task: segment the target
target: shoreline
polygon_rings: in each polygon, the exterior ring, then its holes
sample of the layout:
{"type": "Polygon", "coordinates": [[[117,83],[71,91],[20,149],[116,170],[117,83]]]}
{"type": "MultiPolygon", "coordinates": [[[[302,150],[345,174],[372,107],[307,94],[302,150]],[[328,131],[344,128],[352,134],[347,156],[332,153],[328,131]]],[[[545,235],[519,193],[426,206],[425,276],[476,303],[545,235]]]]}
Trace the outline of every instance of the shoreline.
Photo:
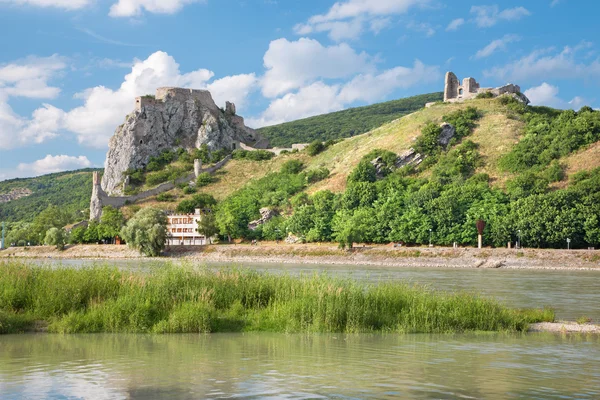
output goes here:
{"type": "Polygon", "coordinates": [[[408,247],[394,248],[388,245],[366,245],[362,247],[356,247],[351,251],[339,250],[335,244],[279,244],[263,242],[256,246],[245,244],[223,244],[207,246],[175,246],[165,252],[163,257],[157,258],[141,257],[138,252],[125,246],[109,245],[77,245],[69,246],[62,252],[50,246],[40,246],[25,248],[11,248],[0,251],[0,260],[18,259],[87,260],[107,261],[114,260],[133,260],[166,261],[172,260],[198,262],[290,264],[322,265],[373,266],[392,268],[440,268],[463,269],[515,269],[548,270],[600,271],[600,251],[592,250],[520,249],[490,249],[427,247],[408,247]]]}

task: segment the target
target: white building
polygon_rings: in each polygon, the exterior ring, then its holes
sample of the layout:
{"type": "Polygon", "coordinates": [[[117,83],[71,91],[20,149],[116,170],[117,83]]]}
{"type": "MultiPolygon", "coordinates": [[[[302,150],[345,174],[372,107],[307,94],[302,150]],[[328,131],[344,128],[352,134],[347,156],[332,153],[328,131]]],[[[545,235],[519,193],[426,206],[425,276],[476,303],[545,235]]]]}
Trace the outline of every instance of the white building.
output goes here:
{"type": "Polygon", "coordinates": [[[167,226],[168,234],[166,243],[168,246],[175,245],[206,245],[206,237],[197,232],[198,222],[202,216],[202,210],[196,209],[194,214],[167,214],[168,222],[167,226]]]}

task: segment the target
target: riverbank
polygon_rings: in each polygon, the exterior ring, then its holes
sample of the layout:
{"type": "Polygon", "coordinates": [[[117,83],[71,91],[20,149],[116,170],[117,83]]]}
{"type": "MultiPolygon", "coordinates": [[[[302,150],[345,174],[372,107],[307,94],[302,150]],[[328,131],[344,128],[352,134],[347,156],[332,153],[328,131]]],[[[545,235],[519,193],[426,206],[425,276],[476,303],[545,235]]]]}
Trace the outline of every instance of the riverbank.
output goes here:
{"type": "MultiPolygon", "coordinates": [[[[405,247],[395,248],[391,246],[373,245],[356,247],[351,251],[340,250],[335,244],[291,244],[261,243],[256,246],[244,244],[201,246],[174,246],[164,252],[164,258],[188,260],[202,262],[303,264],[336,265],[366,265],[391,267],[485,268],[560,270],[600,270],[600,250],[509,249],[497,249],[449,248],[405,247]]],[[[49,246],[22,248],[10,248],[0,252],[0,259],[11,258],[98,259],[136,259],[141,258],[138,252],[125,246],[107,245],[69,245],[63,252],[49,246]]]]}

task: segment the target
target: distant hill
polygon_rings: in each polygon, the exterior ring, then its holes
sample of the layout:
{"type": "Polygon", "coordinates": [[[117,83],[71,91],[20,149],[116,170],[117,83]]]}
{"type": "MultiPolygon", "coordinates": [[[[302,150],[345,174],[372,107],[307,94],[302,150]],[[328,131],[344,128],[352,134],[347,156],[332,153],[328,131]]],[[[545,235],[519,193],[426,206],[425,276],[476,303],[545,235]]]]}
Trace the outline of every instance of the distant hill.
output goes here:
{"type": "Polygon", "coordinates": [[[33,178],[20,178],[0,182],[0,195],[15,193],[27,194],[31,190],[30,195],[6,202],[0,203],[0,221],[10,222],[19,221],[32,221],[35,216],[50,205],[56,205],[67,212],[73,214],[73,219],[86,219],[89,206],[92,188],[92,172],[98,169],[83,169],[74,171],[55,173],[33,178]]]}
{"type": "Polygon", "coordinates": [[[295,143],[307,143],[317,140],[326,141],[330,139],[349,138],[370,131],[394,120],[423,108],[427,102],[443,101],[443,92],[420,95],[362,107],[354,108],[286,123],[258,129],[260,133],[269,139],[272,146],[277,147],[288,147],[295,143]]]}

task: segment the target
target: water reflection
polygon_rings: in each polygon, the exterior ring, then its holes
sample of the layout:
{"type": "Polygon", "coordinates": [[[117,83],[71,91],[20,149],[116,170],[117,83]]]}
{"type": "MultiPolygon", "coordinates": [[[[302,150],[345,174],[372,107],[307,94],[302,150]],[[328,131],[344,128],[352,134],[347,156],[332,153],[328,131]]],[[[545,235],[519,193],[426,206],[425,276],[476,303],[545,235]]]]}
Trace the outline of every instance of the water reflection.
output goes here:
{"type": "Polygon", "coordinates": [[[129,335],[28,335],[0,337],[0,399],[65,399],[187,399],[232,397],[247,398],[494,398],[557,398],[561,397],[600,398],[600,347],[598,338],[578,336],[477,334],[468,335],[305,335],[257,334],[216,334],[159,336],[129,335]]]}

